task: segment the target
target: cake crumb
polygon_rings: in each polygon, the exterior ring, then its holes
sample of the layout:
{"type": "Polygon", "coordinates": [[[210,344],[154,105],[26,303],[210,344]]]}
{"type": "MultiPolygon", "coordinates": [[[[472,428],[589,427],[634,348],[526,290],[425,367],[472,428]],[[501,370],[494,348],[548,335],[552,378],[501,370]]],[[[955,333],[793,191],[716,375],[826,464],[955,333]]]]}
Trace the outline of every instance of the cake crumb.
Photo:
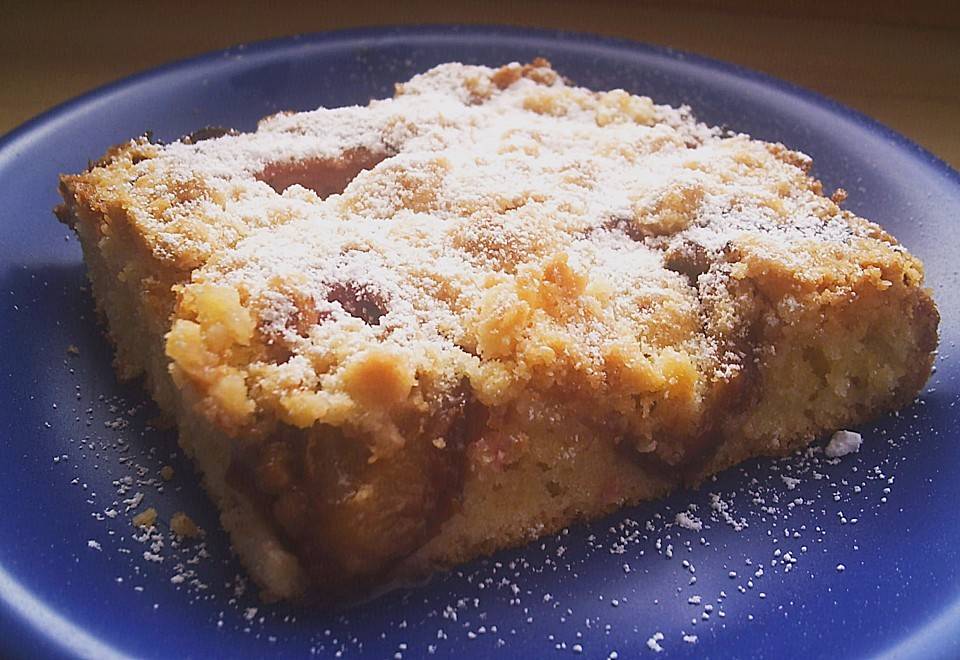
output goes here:
{"type": "Polygon", "coordinates": [[[175,512],[171,518],[170,525],[171,530],[177,535],[184,538],[194,538],[200,536],[202,530],[197,525],[188,515],[182,512],[175,512]]]}
{"type": "Polygon", "coordinates": [[[846,430],[841,430],[834,433],[825,449],[826,455],[830,458],[839,458],[849,454],[858,452],[862,443],[862,436],[858,433],[846,430]]]}
{"type": "Polygon", "coordinates": [[[152,526],[155,524],[157,517],[157,512],[155,508],[150,507],[135,516],[132,521],[135,526],[143,528],[152,526]]]}
{"type": "Polygon", "coordinates": [[[168,465],[164,465],[160,470],[160,474],[161,478],[165,481],[171,481],[174,475],[174,470],[172,466],[168,465]]]}
{"type": "Polygon", "coordinates": [[[67,354],[73,356],[78,356],[80,353],[80,349],[75,345],[71,344],[67,346],[66,351],[67,354]]]}

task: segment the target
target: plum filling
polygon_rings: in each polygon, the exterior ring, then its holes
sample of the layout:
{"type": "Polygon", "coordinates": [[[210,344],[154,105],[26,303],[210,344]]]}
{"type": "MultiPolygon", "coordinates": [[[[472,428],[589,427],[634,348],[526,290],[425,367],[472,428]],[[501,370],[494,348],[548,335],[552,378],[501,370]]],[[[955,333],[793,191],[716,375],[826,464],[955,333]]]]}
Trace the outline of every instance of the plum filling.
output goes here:
{"type": "Polygon", "coordinates": [[[312,158],[301,160],[279,161],[268,164],[255,178],[266,183],[279,193],[294,185],[299,185],[314,191],[321,198],[342,192],[353,179],[362,171],[373,167],[388,156],[384,153],[376,153],[360,148],[346,151],[337,158],[312,158]]]}
{"type": "Polygon", "coordinates": [[[446,398],[416,436],[409,437],[403,451],[371,462],[367,444],[360,439],[347,437],[338,429],[326,425],[304,430],[285,428],[265,442],[236,452],[227,477],[231,486],[253,500],[301,562],[324,599],[356,597],[382,579],[395,564],[422,546],[439,531],[441,524],[458,509],[465,479],[468,447],[480,434],[485,412],[462,387],[446,398]]]}
{"type": "Polygon", "coordinates": [[[327,298],[328,302],[338,302],[348,314],[362,320],[369,325],[377,325],[387,311],[386,302],[380,294],[369,287],[353,282],[336,282],[331,285],[327,298]]]}
{"type": "MultiPolygon", "coordinates": [[[[320,310],[313,296],[294,290],[287,290],[284,296],[291,306],[285,312],[284,322],[280,329],[273,323],[261,322],[258,327],[266,349],[264,357],[278,364],[287,361],[293,354],[290,347],[284,340],[285,331],[295,333],[303,338],[308,338],[313,327],[329,320],[331,313],[328,309],[320,310]]],[[[329,283],[326,301],[333,303],[338,303],[346,313],[372,326],[378,325],[381,319],[389,310],[385,296],[370,286],[351,281],[329,283]]]]}

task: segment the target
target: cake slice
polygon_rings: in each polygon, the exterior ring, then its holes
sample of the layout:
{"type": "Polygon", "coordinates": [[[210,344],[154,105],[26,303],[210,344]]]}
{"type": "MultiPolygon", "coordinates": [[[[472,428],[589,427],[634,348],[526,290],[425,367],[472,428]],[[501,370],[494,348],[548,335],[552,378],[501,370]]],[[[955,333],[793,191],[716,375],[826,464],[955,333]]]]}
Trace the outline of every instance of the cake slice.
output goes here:
{"type": "Polygon", "coordinates": [[[542,60],[496,68],[446,63],[397,86],[395,97],[356,107],[274,115],[249,134],[206,130],[164,146],[139,138],[113,149],[84,173],[62,177],[59,216],[80,238],[96,301],[116,348],[116,369],[122,378],[138,377],[178,426],[182,448],[193,458],[244,565],[269,599],[316,595],[331,602],[504,548],[698,481],[750,457],[788,454],[824,433],[860,423],[911,402],[930,375],[939,319],[919,262],[878,226],[841,208],[842,190],[826,196],[801,152],[702,125],[689,113],[619,90],[596,92],[568,84],[542,60]]]}

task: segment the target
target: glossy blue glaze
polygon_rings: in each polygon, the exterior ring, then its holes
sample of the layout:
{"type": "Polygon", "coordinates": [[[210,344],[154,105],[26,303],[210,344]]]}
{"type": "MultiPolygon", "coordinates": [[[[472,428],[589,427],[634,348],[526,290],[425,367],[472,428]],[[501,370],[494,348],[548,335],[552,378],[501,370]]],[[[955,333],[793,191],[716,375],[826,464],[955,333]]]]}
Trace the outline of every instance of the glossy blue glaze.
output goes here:
{"type": "Polygon", "coordinates": [[[422,657],[433,644],[438,657],[541,657],[556,654],[604,657],[615,649],[621,658],[651,654],[646,639],[660,630],[666,657],[960,657],[959,483],[957,338],[960,177],[936,158],[888,129],[827,99],[755,73],[680,52],[588,36],[499,28],[426,27],[333,33],[239,47],[145,73],[86,95],[37,118],[0,140],[0,418],[0,647],[3,655],[213,657],[330,655],[342,648],[344,657],[422,657]],[[125,410],[143,400],[137,385],[118,385],[110,368],[111,352],[96,322],[77,243],[53,217],[58,173],[78,171],[108,146],[148,130],[167,141],[207,124],[252,129],[258,117],[277,111],[359,103],[391,94],[393,83],[447,60],[494,64],[546,55],[564,75],[593,88],[621,87],[673,104],[688,103],[704,121],[790,145],[812,155],[827,190],[842,185],[850,194],[847,207],[880,223],[923,259],[943,317],[939,369],[918,404],[861,430],[868,440],[860,454],[837,465],[763,461],[723,474],[715,482],[464,568],[339,614],[260,604],[251,592],[231,603],[227,584],[240,572],[210,504],[189,475],[189,463],[177,454],[172,434],[148,429],[151,406],[138,405],[125,429],[104,426],[120,414],[99,398],[123,397],[125,410]],[[128,454],[151,472],[170,462],[178,474],[161,495],[153,486],[135,486],[163,516],[185,509],[208,530],[209,558],[195,568],[209,589],[200,592],[172,583],[174,556],[157,565],[141,559],[146,547],[130,539],[129,514],[97,520],[118,498],[114,481],[134,472],[119,459],[128,454]],[[710,492],[719,492],[750,525],[738,532],[709,514],[710,492]],[[699,533],[666,525],[691,502],[708,527],[699,533]],[[617,549],[618,524],[634,536],[617,549]],[[781,477],[787,472],[802,478],[792,491],[781,477]],[[682,633],[697,634],[697,644],[683,642],[682,633]],[[68,344],[79,346],[79,356],[66,355],[68,344]],[[259,608],[249,622],[243,615],[247,607],[259,608]]]}

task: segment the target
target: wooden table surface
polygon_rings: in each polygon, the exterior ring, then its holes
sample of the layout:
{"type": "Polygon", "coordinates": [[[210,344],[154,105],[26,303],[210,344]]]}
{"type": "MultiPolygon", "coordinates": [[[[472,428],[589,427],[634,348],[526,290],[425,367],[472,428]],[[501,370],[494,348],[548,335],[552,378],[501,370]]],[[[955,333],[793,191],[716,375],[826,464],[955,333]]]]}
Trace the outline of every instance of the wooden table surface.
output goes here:
{"type": "Polygon", "coordinates": [[[915,1],[904,8],[902,2],[839,3],[823,0],[785,4],[761,0],[642,2],[599,1],[431,2],[377,2],[354,0],[349,2],[277,3],[184,2],[180,0],[142,6],[135,2],[8,3],[0,11],[0,134],[53,105],[104,83],[168,61],[243,42],[286,35],[368,25],[444,22],[497,23],[586,31],[670,46],[733,62],[777,76],[827,95],[872,116],[911,138],[960,170],[960,3],[915,1]]]}

